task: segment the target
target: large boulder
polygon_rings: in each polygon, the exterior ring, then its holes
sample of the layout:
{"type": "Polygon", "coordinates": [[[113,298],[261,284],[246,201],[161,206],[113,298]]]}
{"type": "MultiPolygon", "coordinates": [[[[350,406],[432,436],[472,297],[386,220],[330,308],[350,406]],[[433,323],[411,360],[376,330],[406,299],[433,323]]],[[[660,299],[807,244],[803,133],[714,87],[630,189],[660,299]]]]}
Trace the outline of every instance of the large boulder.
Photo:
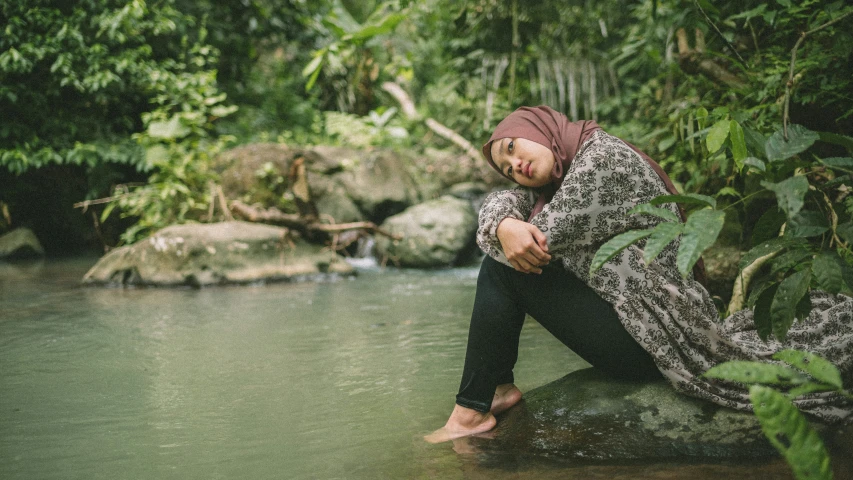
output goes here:
{"type": "Polygon", "coordinates": [[[0,259],[15,258],[41,257],[45,254],[44,250],[38,239],[30,229],[21,227],[4,234],[0,237],[0,259]]]}
{"type": "Polygon", "coordinates": [[[403,267],[432,267],[452,265],[463,259],[474,250],[474,238],[477,227],[477,215],[469,201],[463,200],[449,196],[444,196],[438,199],[419,204],[389,218],[382,224],[382,228],[394,234],[400,235],[403,239],[395,240],[385,237],[377,237],[376,244],[377,255],[403,267]]]}
{"type": "Polygon", "coordinates": [[[112,250],[90,269],[82,281],[87,284],[141,285],[161,286],[235,284],[310,278],[332,274],[352,274],[353,268],[338,255],[321,247],[291,238],[290,232],[285,228],[236,221],[211,224],[190,224],[170,226],[135,244],[112,250]]]}
{"type": "Polygon", "coordinates": [[[574,372],[554,382],[526,393],[523,401],[500,419],[493,440],[474,439],[478,448],[488,451],[569,459],[600,460],[618,460],[702,457],[733,458],[758,458],[778,455],[763,434],[756,418],[751,414],[721,407],[711,403],[678,394],[666,381],[640,382],[613,380],[592,368],[574,372]]]}
{"type": "Polygon", "coordinates": [[[265,206],[274,206],[285,211],[296,211],[291,190],[291,168],[297,160],[302,161],[311,197],[321,217],[330,217],[339,223],[368,220],[379,223],[389,216],[398,213],[424,198],[421,182],[415,180],[414,159],[406,153],[384,149],[359,150],[332,146],[293,147],[277,144],[252,144],[235,148],[224,153],[215,160],[214,170],[220,174],[223,190],[227,198],[240,200],[248,204],[260,203],[265,206]]]}

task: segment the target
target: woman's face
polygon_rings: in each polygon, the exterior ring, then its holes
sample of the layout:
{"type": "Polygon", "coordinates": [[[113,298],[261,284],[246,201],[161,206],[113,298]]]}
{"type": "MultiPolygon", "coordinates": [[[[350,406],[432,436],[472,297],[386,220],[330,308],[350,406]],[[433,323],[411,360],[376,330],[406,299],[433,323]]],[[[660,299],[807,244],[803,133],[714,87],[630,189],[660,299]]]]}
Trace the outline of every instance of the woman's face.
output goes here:
{"type": "Polygon", "coordinates": [[[547,147],[535,142],[522,138],[503,138],[492,141],[491,154],[494,162],[505,176],[523,186],[532,187],[538,187],[543,186],[551,182],[555,159],[552,151],[547,147]]]}

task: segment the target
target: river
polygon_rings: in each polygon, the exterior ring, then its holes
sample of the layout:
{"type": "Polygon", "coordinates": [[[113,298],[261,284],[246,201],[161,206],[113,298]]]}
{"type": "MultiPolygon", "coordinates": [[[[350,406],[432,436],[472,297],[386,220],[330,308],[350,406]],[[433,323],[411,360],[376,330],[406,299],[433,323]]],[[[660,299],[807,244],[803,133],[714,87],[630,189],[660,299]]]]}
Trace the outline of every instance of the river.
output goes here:
{"type": "MultiPolygon", "coordinates": [[[[361,267],[357,278],[327,281],[197,289],[113,288],[82,288],[78,282],[96,258],[78,258],[0,265],[0,479],[390,479],[691,478],[695,480],[747,475],[752,479],[791,478],[780,461],[755,466],[677,462],[618,465],[575,464],[545,459],[519,459],[511,455],[485,458],[461,442],[431,445],[421,437],[441,425],[451,410],[464,355],[467,326],[475,290],[477,266],[428,271],[361,267]]],[[[534,388],[587,365],[534,322],[528,321],[523,330],[516,376],[521,390],[534,388]]]]}

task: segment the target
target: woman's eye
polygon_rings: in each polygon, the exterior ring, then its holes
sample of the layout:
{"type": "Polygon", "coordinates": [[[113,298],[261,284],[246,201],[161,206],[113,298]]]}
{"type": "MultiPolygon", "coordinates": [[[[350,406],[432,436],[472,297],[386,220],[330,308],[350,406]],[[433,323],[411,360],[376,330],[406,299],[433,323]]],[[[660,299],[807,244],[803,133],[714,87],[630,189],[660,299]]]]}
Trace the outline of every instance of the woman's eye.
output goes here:
{"type": "Polygon", "coordinates": [[[514,149],[514,141],[510,141],[507,148],[509,153],[512,153],[514,149]]]}
{"type": "Polygon", "coordinates": [[[513,169],[510,165],[507,170],[507,175],[508,177],[512,177],[513,169]]]}

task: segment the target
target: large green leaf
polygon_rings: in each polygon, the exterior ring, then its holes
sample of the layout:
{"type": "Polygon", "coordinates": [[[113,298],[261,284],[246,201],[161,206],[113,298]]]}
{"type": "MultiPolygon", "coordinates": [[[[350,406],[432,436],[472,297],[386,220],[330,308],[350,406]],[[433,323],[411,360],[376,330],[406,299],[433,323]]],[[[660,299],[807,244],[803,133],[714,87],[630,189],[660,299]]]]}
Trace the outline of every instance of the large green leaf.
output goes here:
{"type": "Polygon", "coordinates": [[[825,216],[819,212],[813,211],[801,211],[790,218],[785,233],[786,236],[795,237],[801,237],[805,238],[820,235],[829,230],[829,225],[825,216]]]}
{"type": "Polygon", "coordinates": [[[757,171],[764,172],[766,171],[766,167],[765,163],[761,160],[757,158],[753,157],[748,157],[742,162],[747,166],[755,168],[757,171]]]}
{"type": "Polygon", "coordinates": [[[668,244],[678,237],[683,231],[685,225],[678,222],[665,222],[656,226],[651,235],[646,242],[644,250],[644,261],[648,264],[652,262],[668,244]]]}
{"type": "Polygon", "coordinates": [[[843,289],[844,285],[842,270],[841,260],[835,252],[825,251],[817,255],[813,261],[812,268],[815,279],[821,290],[831,293],[837,293],[843,289]]]}
{"type": "Polygon", "coordinates": [[[708,151],[713,154],[719,150],[725,142],[729,135],[730,123],[729,119],[724,119],[717,122],[710,128],[706,141],[708,151]]]}
{"type": "Polygon", "coordinates": [[[770,443],[783,455],[798,479],[809,479],[832,480],[832,473],[829,455],[820,437],[810,426],[805,418],[787,397],[771,388],[759,385],[755,385],[750,388],[750,399],[763,430],[770,443]]]}
{"type": "Polygon", "coordinates": [[[653,206],[649,204],[640,204],[628,211],[629,214],[646,214],[658,217],[671,222],[680,222],[678,215],[667,209],[653,206]]]}
{"type": "Polygon", "coordinates": [[[621,234],[614,237],[601,246],[593,257],[590,268],[590,275],[592,275],[608,261],[620,252],[625,248],[639,240],[651,235],[654,230],[632,230],[621,234]]]}
{"type": "Polygon", "coordinates": [[[844,241],[849,243],[853,243],[853,221],[840,224],[836,227],[836,232],[844,241]]]}
{"type": "Polygon", "coordinates": [[[781,341],[786,337],[787,332],[795,319],[797,311],[797,305],[803,297],[807,293],[811,278],[811,268],[806,268],[787,277],[780,284],[772,303],[771,308],[772,331],[775,337],[781,341]]]}
{"type": "Polygon", "coordinates": [[[792,248],[773,259],[771,273],[784,273],[810,260],[813,253],[809,248],[802,246],[798,248],[792,248]]]}
{"type": "Polygon", "coordinates": [[[716,207],[716,200],[712,197],[699,194],[680,194],[678,195],[662,195],[652,199],[649,203],[652,205],[659,205],[667,203],[672,203],[687,204],[707,206],[714,208],[716,207]]]}
{"type": "Polygon", "coordinates": [[[767,286],[759,294],[754,304],[753,316],[753,320],[755,324],[757,333],[762,340],[766,341],[772,332],[772,322],[770,312],[773,300],[778,288],[778,283],[767,284],[767,286]]]}
{"type": "Polygon", "coordinates": [[[736,163],[738,170],[743,169],[744,161],[747,157],[747,148],[744,133],[744,131],[738,122],[733,119],[730,123],[730,142],[731,140],[733,158],[736,163]]]}
{"type": "Polygon", "coordinates": [[[723,226],[725,218],[725,211],[710,209],[704,209],[692,213],[688,218],[684,226],[684,235],[681,240],[676,262],[679,270],[683,276],[686,276],[704,251],[715,243],[723,226]]]}
{"type": "Polygon", "coordinates": [[[781,227],[786,221],[786,215],[779,208],[769,208],[759,219],[756,223],[753,229],[751,239],[753,247],[754,246],[772,239],[776,238],[779,234],[781,227]]]}
{"type": "Polygon", "coordinates": [[[760,258],[770,254],[778,252],[784,249],[801,242],[800,240],[787,238],[774,238],[755,246],[746,253],[741,259],[739,263],[739,268],[742,270],[760,258]]]}
{"type": "Polygon", "coordinates": [[[853,137],[838,134],[827,132],[817,132],[821,141],[838,145],[845,147],[852,155],[853,153],[853,137]]]}
{"type": "Polygon", "coordinates": [[[773,355],[774,359],[780,360],[804,371],[820,382],[830,385],[839,389],[843,388],[842,380],[838,369],[829,361],[817,355],[810,352],[801,351],[790,349],[785,349],[773,355]]]}
{"type": "Polygon", "coordinates": [[[803,207],[805,196],[808,190],[808,180],[803,176],[795,176],[777,183],[773,183],[766,181],[762,181],[761,185],[776,194],[778,205],[786,214],[789,219],[798,213],[803,207]]]}
{"type": "Polygon", "coordinates": [[[832,168],[840,169],[849,171],[853,170],[853,158],[849,157],[829,157],[821,160],[821,164],[822,163],[832,168]]]}
{"type": "Polygon", "coordinates": [[[820,138],[817,133],[796,124],[792,124],[788,126],[788,140],[785,140],[784,133],[781,129],[772,135],[766,142],[765,147],[768,160],[772,162],[784,160],[804,151],[820,138]]]}
{"type": "Polygon", "coordinates": [[[704,373],[704,377],[733,381],[750,385],[757,384],[788,386],[803,384],[808,381],[807,377],[793,368],[773,363],[764,363],[752,361],[735,360],[722,363],[713,367],[704,373]]]}

